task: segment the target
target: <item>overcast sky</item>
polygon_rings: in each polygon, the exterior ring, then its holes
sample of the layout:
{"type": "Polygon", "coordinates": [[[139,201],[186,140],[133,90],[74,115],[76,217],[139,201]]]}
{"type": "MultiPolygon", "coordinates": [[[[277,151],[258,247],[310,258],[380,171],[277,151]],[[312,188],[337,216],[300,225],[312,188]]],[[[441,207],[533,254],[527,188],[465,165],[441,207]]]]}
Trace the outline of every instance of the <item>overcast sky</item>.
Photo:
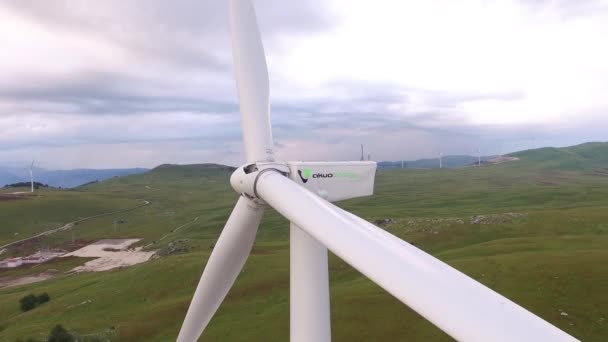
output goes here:
{"type": "MultiPolygon", "coordinates": [[[[278,157],[285,160],[359,160],[359,144],[363,142],[374,160],[416,159],[444,154],[476,154],[478,145],[486,155],[547,145],[562,146],[588,141],[607,141],[608,126],[608,2],[576,0],[480,1],[304,0],[294,1],[256,0],[256,6],[270,71],[273,130],[278,157]]],[[[20,165],[33,158],[48,168],[152,167],[162,163],[188,163],[213,162],[237,165],[244,161],[229,36],[227,4],[222,0],[138,1],[71,1],[3,0],[0,6],[0,165],[20,165]]]]}

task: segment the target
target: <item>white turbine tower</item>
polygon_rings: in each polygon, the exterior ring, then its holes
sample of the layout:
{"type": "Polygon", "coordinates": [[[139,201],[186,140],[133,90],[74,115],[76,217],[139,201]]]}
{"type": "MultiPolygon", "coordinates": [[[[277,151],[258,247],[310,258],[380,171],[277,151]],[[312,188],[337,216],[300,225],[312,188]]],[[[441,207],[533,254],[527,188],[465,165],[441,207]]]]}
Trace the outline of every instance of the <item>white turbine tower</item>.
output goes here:
{"type": "Polygon", "coordinates": [[[33,171],[34,161],[33,159],[29,169],[30,177],[31,193],[35,192],[34,191],[34,182],[33,171]]]}
{"type": "Polygon", "coordinates": [[[441,170],[442,167],[442,155],[443,155],[441,151],[439,154],[439,166],[441,170]]]}
{"type": "Polygon", "coordinates": [[[572,337],[504,297],[419,249],[362,219],[337,207],[330,202],[372,194],[376,163],[367,161],[349,162],[290,162],[274,161],[269,110],[269,86],[265,57],[252,3],[248,0],[231,0],[230,14],[233,54],[247,163],[236,170],[231,177],[231,185],[240,196],[212,252],[193,297],[178,337],[178,341],[194,342],[198,339],[216,311],[240,272],[251,250],[265,207],[270,206],[290,221],[290,341],[295,342],[326,342],[331,340],[327,253],[328,249],[401,301],[457,340],[464,341],[576,341],[572,337]]]}
{"type": "Polygon", "coordinates": [[[481,165],[481,151],[479,146],[478,148],[478,167],[482,166],[481,165]]]}

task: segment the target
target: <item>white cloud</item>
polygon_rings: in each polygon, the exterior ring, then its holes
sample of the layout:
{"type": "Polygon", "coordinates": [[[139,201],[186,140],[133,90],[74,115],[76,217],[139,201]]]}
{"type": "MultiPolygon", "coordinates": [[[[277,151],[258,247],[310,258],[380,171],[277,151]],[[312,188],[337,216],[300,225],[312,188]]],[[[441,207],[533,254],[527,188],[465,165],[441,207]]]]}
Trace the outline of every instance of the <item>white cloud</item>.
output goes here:
{"type": "MultiPolygon", "coordinates": [[[[540,1],[532,5],[523,1],[417,1],[309,0],[292,4],[261,0],[256,2],[270,69],[275,136],[280,140],[279,155],[286,158],[318,159],[345,159],[360,142],[370,146],[373,156],[384,159],[416,158],[451,149],[453,153],[470,153],[480,140],[486,140],[490,154],[505,145],[520,146],[534,134],[559,145],[584,139],[605,139],[598,127],[607,127],[608,91],[608,3],[599,1],[578,2],[540,1]]],[[[236,164],[242,159],[228,33],[227,8],[219,3],[183,0],[170,3],[159,1],[134,2],[110,1],[95,3],[64,0],[49,4],[32,1],[8,1],[0,5],[0,43],[3,52],[0,56],[0,164],[31,154],[46,155],[52,165],[104,164],[108,166],[149,166],[171,160],[175,162],[215,161],[236,164]]]]}
{"type": "MultiPolygon", "coordinates": [[[[337,80],[349,80],[383,82],[414,89],[422,89],[460,94],[480,94],[520,92],[522,97],[516,100],[475,100],[454,108],[473,124],[491,123],[504,124],[547,123],[588,114],[591,109],[608,108],[608,98],[604,95],[608,89],[608,46],[605,42],[608,37],[608,11],[582,17],[564,18],[561,12],[569,10],[552,5],[532,10],[516,1],[489,2],[485,1],[374,1],[349,1],[342,1],[344,23],[330,33],[324,33],[294,42],[295,47],[278,61],[278,73],[297,87],[317,89],[337,80]]],[[[402,97],[409,110],[434,108],[434,98],[423,98],[414,93],[413,97],[402,97]]]]}

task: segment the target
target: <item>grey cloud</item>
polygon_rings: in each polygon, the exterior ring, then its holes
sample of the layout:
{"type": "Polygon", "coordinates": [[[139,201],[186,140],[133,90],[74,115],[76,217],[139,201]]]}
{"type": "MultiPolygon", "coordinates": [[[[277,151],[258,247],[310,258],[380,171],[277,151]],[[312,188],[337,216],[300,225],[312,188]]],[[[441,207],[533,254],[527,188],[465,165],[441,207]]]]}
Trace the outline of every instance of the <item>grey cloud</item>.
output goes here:
{"type": "MultiPolygon", "coordinates": [[[[24,75],[24,81],[19,83],[0,84],[0,100],[18,100],[20,109],[52,112],[58,109],[76,114],[123,114],[165,111],[186,111],[235,113],[237,108],[230,56],[227,2],[186,0],[172,1],[117,1],[89,2],[66,0],[47,2],[25,0],[14,1],[8,0],[3,5],[48,27],[49,31],[75,33],[121,46],[133,54],[133,62],[144,67],[144,74],[126,70],[122,72],[105,70],[93,65],[89,71],[49,77],[45,75],[24,75]],[[149,62],[161,59],[169,65],[169,70],[158,70],[149,62]],[[172,81],[174,74],[187,82],[172,81]]],[[[272,40],[275,35],[306,34],[323,30],[332,25],[331,14],[324,1],[310,0],[279,7],[273,1],[258,1],[257,6],[265,40],[272,40]]]]}
{"type": "Polygon", "coordinates": [[[98,136],[87,134],[92,132],[88,131],[80,132],[57,141],[45,139],[38,139],[34,137],[30,137],[25,141],[14,141],[3,144],[3,148],[9,149],[28,148],[36,147],[39,148],[54,147],[81,146],[93,144],[98,145],[109,145],[139,143],[159,143],[188,142],[196,146],[212,149],[229,142],[239,143],[241,139],[240,131],[234,130],[226,130],[219,132],[207,132],[203,135],[197,135],[190,132],[184,133],[184,136],[178,137],[156,137],[134,136],[125,136],[121,135],[117,136],[107,135],[98,136]]]}
{"type": "MultiPolygon", "coordinates": [[[[3,149],[0,153],[0,161],[52,151],[53,160],[84,158],[83,166],[96,164],[92,157],[83,154],[100,153],[100,162],[117,163],[106,166],[152,166],[156,163],[213,161],[237,164],[242,160],[240,125],[230,58],[226,2],[222,1],[115,1],[97,2],[10,0],[2,4],[53,30],[100,39],[128,50],[140,70],[108,70],[92,65],[89,71],[58,76],[26,75],[27,82],[5,84],[0,79],[0,103],[11,103],[10,109],[0,112],[0,116],[37,114],[80,122],[76,131],[67,130],[47,135],[25,130],[10,140],[0,138],[3,149]],[[171,117],[177,113],[189,113],[197,117],[184,126],[170,127],[171,119],[165,121],[167,128],[150,123],[157,114],[171,117]],[[109,126],[93,120],[102,116],[113,122],[109,126]],[[129,127],[136,118],[140,127],[129,127]]],[[[320,156],[325,157],[358,158],[358,151],[352,147],[364,142],[376,158],[412,158],[428,156],[438,150],[473,153],[482,140],[496,153],[507,140],[527,142],[533,134],[541,141],[556,133],[536,127],[473,126],[463,121],[456,108],[462,103],[486,100],[519,101],[526,94],[516,89],[500,93],[450,93],[386,83],[354,80],[339,80],[318,86],[313,97],[272,98],[273,129],[277,148],[287,156],[302,157],[320,156]],[[304,155],[289,149],[294,141],[311,141],[319,149],[304,155]],[[415,108],[417,98],[425,99],[425,108],[415,108]]],[[[286,39],[295,35],[318,34],[332,28],[340,22],[324,0],[293,1],[287,6],[278,6],[276,1],[262,0],[256,2],[267,51],[275,51],[285,47],[286,39]]],[[[576,11],[590,11],[596,5],[581,5],[576,11]]],[[[272,86],[287,87],[287,81],[278,81],[272,86]]]]}
{"type": "MultiPolygon", "coordinates": [[[[156,0],[87,2],[68,0],[59,0],[50,2],[30,0],[9,0],[5,4],[22,14],[58,29],[104,39],[131,51],[140,58],[151,59],[163,59],[171,64],[226,72],[232,69],[229,55],[228,3],[224,1],[213,1],[184,0],[170,1],[156,0]]],[[[322,31],[336,25],[333,15],[326,2],[319,0],[296,1],[287,6],[277,6],[275,1],[266,0],[255,3],[265,42],[291,34],[309,34],[322,31]]]]}
{"type": "MultiPolygon", "coordinates": [[[[69,0],[56,0],[52,2],[42,2],[34,0],[7,0],[6,4],[27,14],[54,24],[72,29],[87,29],[92,31],[105,30],[112,31],[113,25],[126,28],[130,25],[149,28],[165,28],[172,31],[206,35],[220,31],[227,31],[228,2],[211,0],[177,0],[169,2],[162,0],[138,0],[132,1],[108,0],[101,3],[69,0]],[[132,23],[118,22],[125,17],[131,17],[132,23]],[[116,21],[108,21],[110,15],[116,15],[116,21]]],[[[323,30],[335,25],[334,14],[326,1],[320,0],[306,0],[296,2],[287,6],[277,6],[276,0],[257,0],[256,11],[260,21],[260,25],[271,32],[264,32],[272,35],[275,31],[288,32],[305,32],[323,30]]]]}
{"type": "Polygon", "coordinates": [[[63,108],[58,111],[85,115],[108,114],[133,114],[149,112],[170,111],[183,111],[219,113],[235,113],[239,108],[234,101],[223,100],[210,94],[204,96],[205,89],[200,89],[202,94],[198,96],[173,94],[162,89],[145,89],[150,87],[150,82],[133,76],[98,72],[90,73],[51,79],[39,78],[36,83],[20,84],[15,84],[0,86],[0,99],[5,101],[16,100],[22,110],[45,110],[49,114],[57,113],[57,108],[63,108]],[[48,104],[47,108],[41,107],[40,103],[48,104]],[[52,106],[57,105],[70,105],[68,106],[52,106]]]}
{"type": "Polygon", "coordinates": [[[390,84],[343,82],[339,82],[340,92],[346,95],[344,99],[336,100],[332,94],[326,94],[312,100],[301,100],[296,103],[289,104],[279,101],[273,108],[278,125],[289,127],[294,126],[284,121],[297,121],[298,125],[303,125],[307,128],[314,128],[325,127],[329,125],[339,125],[346,128],[370,128],[370,126],[388,126],[407,123],[409,128],[427,128],[431,126],[453,122],[454,126],[461,124],[458,114],[454,112],[458,105],[467,102],[486,100],[515,101],[522,99],[525,95],[519,91],[515,91],[500,93],[478,93],[456,94],[423,89],[405,88],[390,84]],[[413,94],[424,96],[432,107],[424,110],[407,109],[395,111],[388,109],[391,105],[408,105],[413,94]],[[339,107],[339,111],[331,110],[339,107]]]}

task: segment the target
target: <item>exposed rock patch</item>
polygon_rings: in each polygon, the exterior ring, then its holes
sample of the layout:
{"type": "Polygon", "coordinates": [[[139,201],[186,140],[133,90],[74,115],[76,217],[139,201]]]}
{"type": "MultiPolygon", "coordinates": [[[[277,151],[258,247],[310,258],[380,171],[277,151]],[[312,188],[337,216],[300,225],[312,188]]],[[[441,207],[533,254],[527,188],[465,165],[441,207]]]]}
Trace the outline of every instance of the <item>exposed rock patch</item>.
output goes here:
{"type": "Polygon", "coordinates": [[[374,224],[379,225],[386,225],[391,224],[396,222],[391,218],[381,218],[383,219],[378,219],[373,222],[374,224]]]}
{"type": "Polygon", "coordinates": [[[177,240],[169,243],[166,247],[162,248],[156,252],[154,256],[155,258],[160,257],[168,256],[169,255],[179,253],[185,253],[189,251],[190,250],[190,246],[189,245],[188,240],[184,239],[182,240],[177,240]]]}
{"type": "Polygon", "coordinates": [[[410,218],[398,219],[384,218],[371,221],[377,225],[383,227],[389,231],[401,233],[415,233],[438,234],[453,227],[466,224],[485,225],[493,225],[510,223],[517,219],[527,217],[529,214],[523,213],[510,212],[512,213],[475,215],[468,218],[451,217],[443,218],[410,218]]]}
{"type": "Polygon", "coordinates": [[[485,225],[500,224],[511,223],[515,219],[525,217],[528,215],[524,213],[518,213],[512,212],[510,213],[499,214],[477,215],[471,216],[470,221],[471,224],[478,224],[485,225]]]}

